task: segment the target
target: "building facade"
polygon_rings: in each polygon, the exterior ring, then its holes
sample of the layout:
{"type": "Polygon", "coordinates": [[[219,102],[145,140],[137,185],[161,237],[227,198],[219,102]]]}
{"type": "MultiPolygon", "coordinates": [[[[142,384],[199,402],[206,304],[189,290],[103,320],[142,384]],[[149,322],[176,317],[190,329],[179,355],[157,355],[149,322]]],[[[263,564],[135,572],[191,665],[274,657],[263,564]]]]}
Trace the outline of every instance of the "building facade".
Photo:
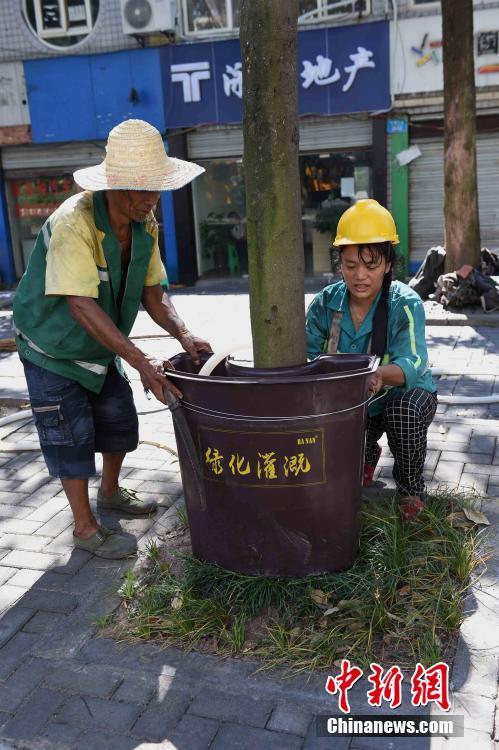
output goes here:
{"type": "MultiPolygon", "coordinates": [[[[115,124],[131,116],[148,120],[162,132],[171,155],[192,159],[204,165],[207,171],[189,187],[163,195],[158,212],[162,248],[171,282],[193,283],[199,278],[242,276],[247,273],[247,256],[242,126],[242,76],[238,34],[239,0],[14,0],[0,5],[0,151],[2,175],[0,195],[0,280],[12,284],[24,271],[39,227],[59,203],[77,189],[72,180],[73,170],[102,161],[106,135],[115,124]]],[[[443,242],[443,112],[440,3],[421,0],[300,0],[298,87],[300,116],[300,168],[306,273],[325,274],[331,272],[330,240],[341,212],[360,196],[374,197],[391,207],[399,225],[406,268],[414,269],[430,245],[443,242]],[[403,161],[409,145],[418,147],[410,162],[403,161]]],[[[496,125],[499,90],[498,54],[499,2],[477,2],[475,13],[477,61],[478,159],[483,244],[499,245],[499,221],[490,192],[499,153],[499,117],[496,125]]]]}

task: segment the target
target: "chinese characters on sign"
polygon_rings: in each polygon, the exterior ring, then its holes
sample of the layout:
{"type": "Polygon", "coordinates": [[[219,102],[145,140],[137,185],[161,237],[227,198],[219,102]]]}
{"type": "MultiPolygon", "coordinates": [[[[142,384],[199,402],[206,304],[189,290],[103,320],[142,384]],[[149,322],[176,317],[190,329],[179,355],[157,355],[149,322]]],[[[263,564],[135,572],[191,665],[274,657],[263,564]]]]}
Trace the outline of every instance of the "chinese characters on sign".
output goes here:
{"type": "MultiPolygon", "coordinates": [[[[375,111],[388,107],[390,103],[389,26],[385,20],[364,24],[300,31],[298,37],[297,81],[299,94],[299,114],[334,114],[375,111]]],[[[243,72],[239,39],[162,46],[159,53],[165,92],[165,116],[168,127],[187,126],[204,123],[238,123],[242,121],[243,72]]]]}
{"type": "Polygon", "coordinates": [[[183,98],[185,103],[201,102],[201,94],[200,81],[211,79],[210,62],[197,62],[195,63],[179,64],[171,66],[171,77],[172,83],[182,83],[183,98]]]}
{"type": "Polygon", "coordinates": [[[262,487],[303,485],[324,483],[325,479],[323,433],[322,429],[308,433],[258,433],[230,432],[202,427],[200,431],[200,445],[205,478],[213,480],[236,482],[245,485],[262,487]]]}
{"type": "MultiPolygon", "coordinates": [[[[205,61],[195,63],[171,65],[171,83],[181,83],[184,103],[200,102],[202,95],[200,87],[200,80],[211,80],[210,63],[205,61]]],[[[322,86],[331,84],[341,80],[340,70],[336,67],[331,75],[333,63],[331,59],[317,54],[315,65],[308,60],[303,60],[303,70],[301,74],[303,88],[307,89],[313,84],[322,86]]],[[[349,56],[353,64],[343,67],[348,76],[346,83],[342,86],[342,90],[345,94],[354,85],[358,72],[363,69],[377,67],[373,59],[374,52],[359,46],[356,52],[349,56]]],[[[227,97],[234,95],[242,99],[242,64],[239,60],[232,65],[226,65],[223,75],[223,86],[224,92],[227,97]]]]}
{"type": "MultiPolygon", "coordinates": [[[[449,686],[449,666],[443,662],[439,662],[426,669],[419,662],[410,678],[411,690],[411,702],[414,707],[426,706],[430,703],[435,703],[441,710],[446,711],[450,710],[449,686]]],[[[378,663],[371,663],[368,680],[373,686],[367,693],[367,701],[370,706],[381,706],[383,701],[389,704],[390,708],[394,709],[400,706],[402,702],[402,690],[403,674],[400,668],[395,665],[385,671],[378,663]]],[[[339,709],[344,713],[350,713],[350,706],[348,698],[348,692],[363,675],[363,670],[358,667],[351,665],[349,659],[342,659],[340,672],[336,677],[328,676],[325,687],[326,692],[332,695],[338,694],[338,701],[339,709]]]]}
{"type": "Polygon", "coordinates": [[[487,54],[491,54],[498,55],[498,43],[499,31],[488,31],[486,32],[481,32],[477,34],[477,56],[481,56],[487,54]]]}

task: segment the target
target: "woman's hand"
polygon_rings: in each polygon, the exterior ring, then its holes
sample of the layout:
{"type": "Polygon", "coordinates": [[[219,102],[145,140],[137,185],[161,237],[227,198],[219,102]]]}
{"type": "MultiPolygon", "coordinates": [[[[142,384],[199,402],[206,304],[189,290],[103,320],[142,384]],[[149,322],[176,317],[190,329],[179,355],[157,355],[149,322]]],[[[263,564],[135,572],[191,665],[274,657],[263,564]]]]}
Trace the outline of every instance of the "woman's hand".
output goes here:
{"type": "Polygon", "coordinates": [[[375,395],[381,391],[383,387],[383,379],[382,374],[379,369],[378,369],[368,377],[368,396],[371,397],[375,395]]]}

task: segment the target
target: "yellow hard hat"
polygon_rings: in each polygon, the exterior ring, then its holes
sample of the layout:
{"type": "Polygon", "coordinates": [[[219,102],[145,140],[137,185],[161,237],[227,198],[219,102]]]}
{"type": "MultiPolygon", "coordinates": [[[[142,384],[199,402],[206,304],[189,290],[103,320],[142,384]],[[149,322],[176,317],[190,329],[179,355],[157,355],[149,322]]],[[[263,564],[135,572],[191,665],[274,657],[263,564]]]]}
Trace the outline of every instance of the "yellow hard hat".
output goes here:
{"type": "Polygon", "coordinates": [[[374,243],[389,242],[395,245],[399,243],[395,222],[390,212],[374,199],[364,199],[358,201],[343,213],[338,223],[336,236],[333,246],[352,245],[361,245],[374,243]]]}

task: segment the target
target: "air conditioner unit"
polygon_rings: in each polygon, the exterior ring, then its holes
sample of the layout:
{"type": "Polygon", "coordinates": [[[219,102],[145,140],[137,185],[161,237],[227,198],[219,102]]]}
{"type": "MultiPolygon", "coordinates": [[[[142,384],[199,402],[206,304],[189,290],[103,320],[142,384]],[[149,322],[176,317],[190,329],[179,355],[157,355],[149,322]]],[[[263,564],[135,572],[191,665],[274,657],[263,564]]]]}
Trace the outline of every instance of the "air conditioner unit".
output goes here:
{"type": "Polygon", "coordinates": [[[121,9],[123,32],[127,34],[141,35],[155,32],[174,31],[175,29],[177,13],[177,0],[121,0],[121,9]]]}

